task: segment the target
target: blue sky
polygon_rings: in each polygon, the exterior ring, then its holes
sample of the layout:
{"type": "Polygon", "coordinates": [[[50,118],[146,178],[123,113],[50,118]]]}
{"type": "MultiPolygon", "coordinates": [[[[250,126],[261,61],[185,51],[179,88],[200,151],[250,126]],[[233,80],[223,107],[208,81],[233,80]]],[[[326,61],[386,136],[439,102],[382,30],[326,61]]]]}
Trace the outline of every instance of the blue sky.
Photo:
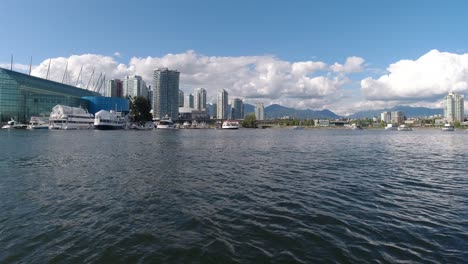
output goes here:
{"type": "MultiPolygon", "coordinates": [[[[355,103],[363,98],[359,97],[360,80],[368,77],[379,78],[388,66],[401,60],[417,60],[432,50],[461,55],[468,51],[467,17],[468,1],[328,1],[218,1],[210,0],[190,1],[186,0],[172,1],[117,1],[3,0],[1,4],[0,29],[0,63],[8,63],[12,53],[17,64],[28,64],[31,55],[35,65],[48,59],[89,53],[113,57],[116,62],[128,65],[131,58],[143,58],[147,57],[162,58],[168,54],[182,54],[189,50],[195,51],[197,55],[211,57],[272,56],[282,61],[292,62],[311,61],[321,61],[331,65],[336,62],[343,64],[347,58],[354,56],[365,59],[362,70],[346,77],[352,80],[341,86],[343,90],[350,89],[355,103]],[[114,56],[115,51],[121,56],[114,56]]],[[[189,90],[193,85],[186,84],[189,90]]]]}

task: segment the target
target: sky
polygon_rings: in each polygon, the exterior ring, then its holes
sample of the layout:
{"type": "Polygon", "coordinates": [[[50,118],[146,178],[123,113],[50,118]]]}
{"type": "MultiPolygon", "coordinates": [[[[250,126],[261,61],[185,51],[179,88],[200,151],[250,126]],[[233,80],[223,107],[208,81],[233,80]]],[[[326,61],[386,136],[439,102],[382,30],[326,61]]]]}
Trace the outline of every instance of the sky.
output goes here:
{"type": "Polygon", "coordinates": [[[289,1],[205,0],[152,1],[30,0],[1,0],[0,33],[0,67],[9,68],[12,53],[16,71],[27,71],[32,56],[32,76],[45,77],[50,59],[52,80],[62,81],[67,62],[68,82],[85,88],[93,70],[106,74],[106,78],[123,78],[127,75],[141,75],[150,86],[153,70],[161,66],[181,71],[180,88],[187,94],[200,87],[207,89],[209,102],[214,102],[217,89],[227,89],[230,98],[238,97],[250,104],[261,100],[265,105],[276,104],[303,109],[328,109],[343,115],[365,110],[404,105],[440,108],[443,97],[452,90],[461,94],[468,94],[468,37],[466,33],[468,1],[398,1],[362,1],[319,1],[293,0],[289,1]],[[76,81],[82,66],[82,80],[76,81]]]}

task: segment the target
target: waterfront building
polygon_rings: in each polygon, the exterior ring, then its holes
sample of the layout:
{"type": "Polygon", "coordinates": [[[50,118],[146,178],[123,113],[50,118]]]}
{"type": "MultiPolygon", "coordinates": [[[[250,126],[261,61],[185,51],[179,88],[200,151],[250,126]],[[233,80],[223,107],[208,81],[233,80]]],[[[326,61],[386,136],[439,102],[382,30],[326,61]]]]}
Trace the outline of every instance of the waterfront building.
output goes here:
{"type": "Polygon", "coordinates": [[[404,122],[404,113],[400,111],[393,111],[395,112],[391,112],[391,122],[394,123],[400,124],[404,122]]]}
{"type": "Polygon", "coordinates": [[[219,89],[218,91],[217,98],[217,119],[227,119],[228,117],[228,93],[227,91],[223,89],[219,89]]]}
{"type": "Polygon", "coordinates": [[[180,90],[179,91],[179,107],[184,107],[184,92],[180,90]]]}
{"type": "Polygon", "coordinates": [[[145,82],[144,81],[141,76],[135,75],[133,76],[126,76],[124,80],[123,81],[122,90],[123,88],[122,96],[125,97],[129,96],[134,97],[141,96],[147,98],[148,94],[148,89],[145,82]]]}
{"type": "Polygon", "coordinates": [[[212,118],[215,119],[217,118],[217,103],[213,103],[211,107],[211,110],[212,118]]]}
{"type": "Polygon", "coordinates": [[[104,95],[106,97],[123,97],[122,93],[123,91],[123,83],[121,80],[117,79],[112,79],[114,80],[108,80],[106,84],[104,95]]]}
{"type": "Polygon", "coordinates": [[[257,102],[255,105],[255,116],[257,120],[263,120],[265,119],[264,112],[264,106],[263,102],[257,102]]]}
{"type": "Polygon", "coordinates": [[[381,115],[381,121],[384,121],[386,123],[390,123],[392,122],[391,119],[392,121],[391,116],[391,112],[385,111],[387,112],[382,112],[381,115]]]}
{"type": "Polygon", "coordinates": [[[153,118],[157,119],[161,119],[167,115],[169,115],[173,121],[178,121],[179,99],[179,84],[180,72],[166,68],[159,68],[154,71],[154,90],[153,113],[153,118]]]}
{"type": "Polygon", "coordinates": [[[189,94],[186,98],[184,105],[184,107],[189,108],[194,108],[194,98],[193,94],[189,94]]]}
{"type": "Polygon", "coordinates": [[[194,109],[202,111],[206,111],[207,107],[206,99],[207,97],[207,93],[205,89],[203,88],[198,88],[195,93],[194,109]]]}
{"type": "Polygon", "coordinates": [[[148,86],[148,99],[150,103],[151,109],[153,109],[153,103],[154,95],[154,91],[153,91],[151,86],[148,86]]]}
{"type": "Polygon", "coordinates": [[[0,68],[0,122],[4,122],[8,121],[12,118],[19,122],[29,122],[31,116],[49,116],[53,107],[59,104],[74,107],[79,107],[88,108],[88,101],[82,98],[84,96],[99,96],[98,93],[68,85],[5,69],[0,68]]]}
{"type": "Polygon", "coordinates": [[[88,103],[87,109],[89,113],[94,114],[101,110],[111,111],[112,110],[116,112],[121,112],[125,114],[129,114],[129,99],[125,98],[112,97],[94,96],[83,96],[85,97],[81,97],[89,102],[88,103]]]}
{"type": "Polygon", "coordinates": [[[243,119],[244,117],[244,105],[242,100],[238,98],[236,98],[232,100],[231,105],[231,118],[234,119],[243,119]]]}
{"type": "Polygon", "coordinates": [[[445,118],[447,122],[453,123],[457,121],[462,122],[464,121],[464,100],[463,96],[460,95],[453,92],[450,92],[444,99],[444,118],[445,118]]]}

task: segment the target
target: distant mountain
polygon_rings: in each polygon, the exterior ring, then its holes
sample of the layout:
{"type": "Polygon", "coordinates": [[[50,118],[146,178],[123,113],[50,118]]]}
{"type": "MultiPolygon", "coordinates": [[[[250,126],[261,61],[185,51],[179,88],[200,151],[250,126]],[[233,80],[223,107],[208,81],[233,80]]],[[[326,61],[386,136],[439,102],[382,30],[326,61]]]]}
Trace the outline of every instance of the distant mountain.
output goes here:
{"type": "Polygon", "coordinates": [[[346,117],[351,118],[366,118],[379,117],[382,112],[388,111],[392,112],[393,111],[400,111],[404,112],[405,116],[408,117],[420,117],[436,115],[442,115],[443,113],[443,109],[435,109],[422,107],[400,106],[395,106],[395,107],[383,109],[375,110],[371,110],[361,111],[348,116],[346,117]]]}
{"type": "Polygon", "coordinates": [[[277,104],[272,104],[274,105],[267,106],[264,111],[267,118],[271,118],[275,119],[278,118],[287,117],[301,119],[317,119],[321,118],[326,119],[335,119],[340,117],[331,111],[326,109],[324,110],[313,110],[309,109],[303,110],[297,110],[299,109],[285,107],[277,104]]]}

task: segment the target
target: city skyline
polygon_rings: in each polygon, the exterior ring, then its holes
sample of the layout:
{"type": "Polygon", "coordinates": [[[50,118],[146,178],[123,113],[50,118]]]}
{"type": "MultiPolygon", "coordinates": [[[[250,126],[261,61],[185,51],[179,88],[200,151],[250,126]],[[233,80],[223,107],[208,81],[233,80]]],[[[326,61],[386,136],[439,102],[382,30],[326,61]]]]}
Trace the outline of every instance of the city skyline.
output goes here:
{"type": "Polygon", "coordinates": [[[468,36],[461,34],[467,21],[462,11],[467,4],[463,2],[445,4],[416,1],[393,1],[389,3],[349,3],[342,1],[332,1],[328,3],[311,3],[302,0],[286,7],[280,4],[260,1],[250,4],[248,9],[242,8],[248,2],[224,3],[205,1],[195,4],[185,0],[178,4],[161,2],[155,3],[145,2],[135,7],[123,3],[111,5],[108,1],[92,2],[94,10],[107,10],[106,14],[87,12],[85,25],[80,24],[82,20],[63,15],[63,10],[69,8],[84,11],[87,4],[80,2],[47,4],[30,1],[4,2],[4,8],[11,11],[0,18],[4,24],[14,19],[16,23],[1,29],[2,35],[9,36],[8,41],[0,43],[0,67],[10,69],[10,55],[14,54],[14,70],[29,72],[29,63],[32,55],[32,75],[45,78],[50,60],[50,79],[61,82],[66,67],[73,83],[83,68],[81,87],[85,87],[93,70],[106,74],[107,79],[122,79],[126,76],[140,75],[147,84],[152,83],[152,71],[163,66],[181,72],[180,88],[186,95],[198,87],[206,88],[209,103],[216,101],[216,91],[220,88],[228,90],[231,96],[243,99],[245,103],[253,104],[261,100],[265,105],[278,104],[299,109],[329,109],[341,115],[345,115],[367,109],[376,109],[402,105],[443,108],[443,98],[450,90],[465,95],[468,91],[468,36]],[[122,6],[137,12],[141,18],[147,12],[160,11],[156,22],[167,26],[157,28],[145,18],[139,23],[108,19],[109,14],[124,10],[122,6]],[[123,36],[127,31],[148,37],[147,41],[137,43],[123,36]],[[45,39],[44,45],[32,45],[30,41],[24,41],[24,37],[45,39]],[[185,18],[177,21],[166,19],[176,9],[185,18]],[[43,21],[40,14],[50,14],[54,19],[43,21]],[[241,10],[246,22],[236,23],[241,10]],[[13,14],[24,14],[18,20],[13,14]],[[94,41],[85,41],[83,34],[94,41]],[[207,6],[218,12],[205,10],[207,6]],[[227,9],[233,14],[227,16],[227,9]],[[156,39],[158,45],[151,45],[156,39]],[[285,16],[284,20],[275,18],[285,16]]]}

